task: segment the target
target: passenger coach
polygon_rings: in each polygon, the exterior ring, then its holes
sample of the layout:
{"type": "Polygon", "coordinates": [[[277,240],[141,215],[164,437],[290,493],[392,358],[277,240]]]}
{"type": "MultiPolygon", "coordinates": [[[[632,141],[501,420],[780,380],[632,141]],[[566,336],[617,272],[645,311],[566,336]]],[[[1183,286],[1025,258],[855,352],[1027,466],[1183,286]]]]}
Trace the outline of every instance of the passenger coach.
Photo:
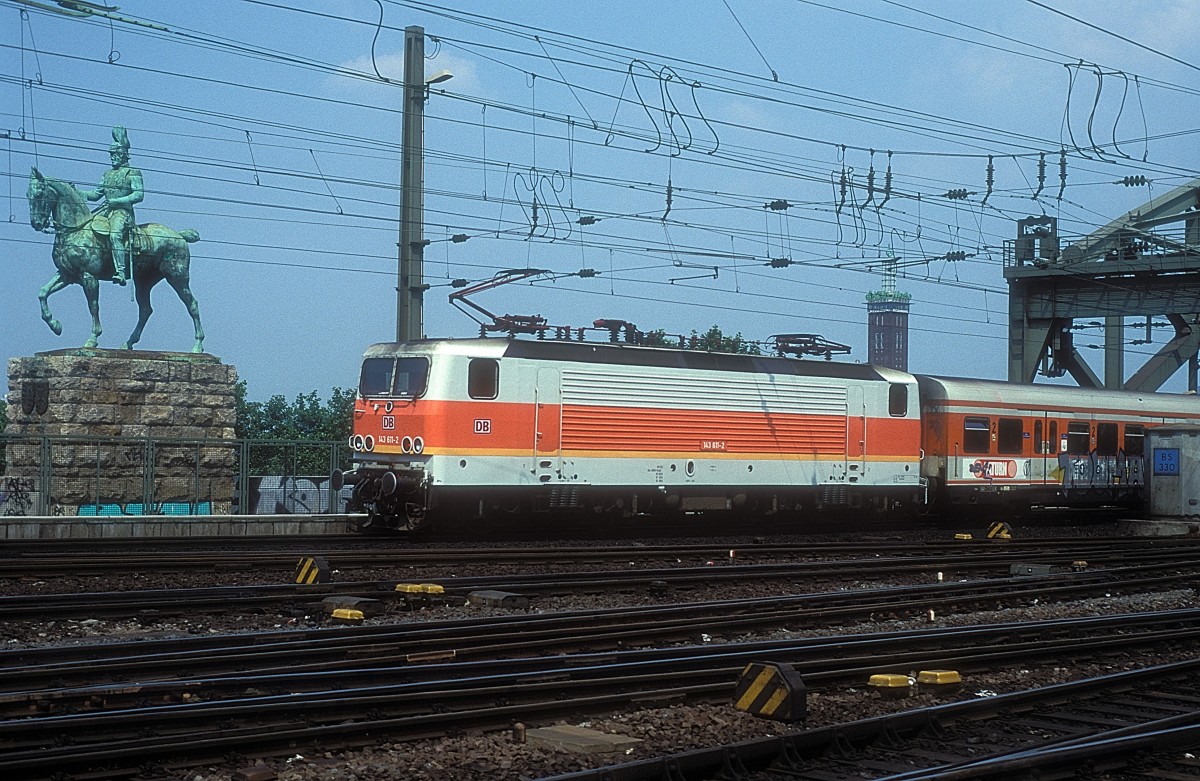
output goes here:
{"type": "Polygon", "coordinates": [[[930,485],[931,495],[951,505],[978,504],[1023,507],[1053,505],[1057,506],[1138,505],[1141,501],[1145,475],[1145,429],[1166,423],[1200,422],[1200,401],[1195,396],[1099,390],[1065,386],[1025,385],[993,381],[917,376],[922,402],[924,461],[922,473],[930,485]]]}

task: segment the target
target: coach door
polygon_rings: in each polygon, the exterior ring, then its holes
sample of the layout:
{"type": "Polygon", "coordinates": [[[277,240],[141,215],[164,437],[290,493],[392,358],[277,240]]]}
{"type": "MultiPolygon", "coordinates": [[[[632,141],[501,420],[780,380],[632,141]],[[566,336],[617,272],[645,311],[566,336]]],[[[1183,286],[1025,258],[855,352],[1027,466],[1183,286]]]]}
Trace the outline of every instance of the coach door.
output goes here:
{"type": "Polygon", "coordinates": [[[1028,477],[1031,482],[1037,484],[1044,484],[1057,466],[1057,421],[1051,421],[1045,411],[1028,411],[1021,414],[1030,421],[1031,430],[1030,435],[1032,442],[1028,477]]]}
{"type": "Polygon", "coordinates": [[[853,385],[847,387],[846,398],[847,411],[846,418],[846,468],[850,482],[860,482],[866,470],[866,461],[865,457],[868,419],[866,414],[865,399],[862,387],[853,385]]]}
{"type": "Polygon", "coordinates": [[[532,452],[536,479],[541,483],[555,483],[561,470],[561,398],[559,370],[543,368],[537,371],[535,394],[534,440],[532,452]]]}

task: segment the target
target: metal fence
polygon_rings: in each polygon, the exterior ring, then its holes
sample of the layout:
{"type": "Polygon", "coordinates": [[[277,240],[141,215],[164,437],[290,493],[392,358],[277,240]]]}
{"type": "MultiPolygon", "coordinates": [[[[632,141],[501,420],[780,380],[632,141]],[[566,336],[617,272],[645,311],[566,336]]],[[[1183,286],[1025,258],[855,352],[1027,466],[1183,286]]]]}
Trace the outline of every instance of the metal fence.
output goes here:
{"type": "Polygon", "coordinates": [[[0,434],[0,516],[94,515],[199,515],[298,514],[342,512],[349,490],[333,491],[330,478],[333,471],[349,467],[350,451],[345,442],[262,440],[198,440],[57,436],[17,436],[0,434]]]}

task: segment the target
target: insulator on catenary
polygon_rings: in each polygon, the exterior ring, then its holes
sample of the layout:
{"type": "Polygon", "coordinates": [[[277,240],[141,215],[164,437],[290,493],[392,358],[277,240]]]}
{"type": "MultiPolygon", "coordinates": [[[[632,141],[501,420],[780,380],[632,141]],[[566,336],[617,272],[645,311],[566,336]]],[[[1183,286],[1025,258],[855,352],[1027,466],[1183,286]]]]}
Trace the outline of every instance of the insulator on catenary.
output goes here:
{"type": "Polygon", "coordinates": [[[1067,159],[1065,149],[1060,151],[1060,160],[1059,164],[1060,172],[1060,189],[1058,195],[1058,200],[1061,200],[1065,191],[1067,176],[1067,159]]]}
{"type": "Polygon", "coordinates": [[[874,159],[875,149],[870,150],[871,161],[867,177],[867,197],[860,206],[860,210],[866,208],[866,206],[874,201],[875,187],[875,176],[874,159]]]}
{"type": "Polygon", "coordinates": [[[586,226],[595,224],[600,221],[596,216],[586,215],[581,217],[577,220],[577,224],[582,226],[586,226]]]}
{"type": "Polygon", "coordinates": [[[994,169],[993,156],[989,154],[986,178],[986,193],[981,203],[986,204],[988,199],[993,192],[994,178],[994,169]]]}
{"type": "Polygon", "coordinates": [[[967,255],[966,251],[953,251],[946,254],[945,260],[950,261],[961,261],[966,259],[967,255]]]}
{"type": "Polygon", "coordinates": [[[787,200],[781,199],[776,199],[764,205],[765,208],[776,211],[780,211],[789,209],[791,205],[787,200]]]}
{"type": "Polygon", "coordinates": [[[787,257],[781,257],[777,258],[771,258],[769,264],[773,268],[784,268],[790,266],[794,261],[787,257]]]}
{"type": "Polygon", "coordinates": [[[1146,186],[1149,181],[1145,175],[1137,175],[1135,176],[1127,176],[1114,183],[1123,185],[1127,187],[1140,186],[1146,186]]]}
{"type": "Polygon", "coordinates": [[[967,189],[963,188],[958,189],[953,189],[946,192],[944,197],[951,200],[963,200],[967,198],[969,194],[967,189]]]}
{"type": "Polygon", "coordinates": [[[468,234],[463,234],[455,234],[449,239],[453,243],[461,243],[466,242],[469,238],[468,234]]]}
{"type": "Polygon", "coordinates": [[[884,196],[877,206],[877,210],[882,208],[890,198],[892,193],[892,166],[891,164],[892,152],[888,150],[888,161],[885,176],[884,191],[884,196]]]}
{"type": "Polygon", "coordinates": [[[1038,180],[1038,187],[1032,197],[1033,199],[1037,199],[1043,190],[1045,185],[1046,175],[1046,163],[1045,154],[1044,152],[1039,155],[1038,180]]]}

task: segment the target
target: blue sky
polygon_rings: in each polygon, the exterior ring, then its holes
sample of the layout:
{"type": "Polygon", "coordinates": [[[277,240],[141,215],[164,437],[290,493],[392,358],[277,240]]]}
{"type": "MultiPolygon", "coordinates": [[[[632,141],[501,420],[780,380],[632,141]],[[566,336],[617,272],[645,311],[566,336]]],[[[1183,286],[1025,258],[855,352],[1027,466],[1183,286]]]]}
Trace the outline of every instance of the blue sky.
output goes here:
{"type": "MultiPolygon", "coordinates": [[[[432,336],[471,336],[478,325],[446,301],[452,279],[479,281],[505,269],[540,268],[562,275],[594,268],[596,277],[565,276],[483,292],[473,300],[497,314],[541,314],[553,325],[583,326],[605,317],[682,334],[716,325],[751,339],[792,332],[816,333],[854,348],[849,360],[866,359],[865,293],[881,286],[881,259],[900,258],[900,288],[913,294],[910,368],[917,372],[1004,378],[1007,299],[1001,251],[1020,217],[1046,212],[1059,217],[1061,233],[1080,235],[1200,174],[1196,116],[1200,116],[1200,6],[1189,2],[1095,2],[1047,0],[1045,4],[1160,52],[1154,53],[1029,2],[729,0],[586,3],[382,2],[340,2],[124,2],[114,20],[72,18],[0,0],[0,154],[6,179],[0,239],[0,360],[83,344],[90,326],[80,288],[70,287],[50,299],[65,332],[58,338],[41,322],[36,292],[52,276],[51,237],[31,230],[24,195],[31,168],[91,188],[107,169],[111,125],[125,125],[148,192],[137,219],[200,231],[191,271],[211,353],[236,366],[253,399],[354,385],[362,349],[395,334],[395,287],[404,26],[426,29],[427,73],[450,69],[455,78],[433,88],[426,106],[426,332],[432,336]],[[1059,199],[1059,149],[1067,150],[1067,185],[1059,199]],[[1149,177],[1150,188],[1113,184],[1135,174],[1149,177]],[[1037,200],[1039,152],[1046,152],[1046,182],[1037,200]],[[881,205],[890,160],[893,190],[881,205]],[[992,193],[987,195],[988,154],[993,156],[992,193]],[[763,208],[786,199],[786,211],[763,208]]],[[[191,322],[171,290],[160,284],[143,349],[189,349],[191,322]]],[[[103,347],[119,347],[137,319],[128,289],[105,284],[102,293],[103,347]]],[[[1131,372],[1150,348],[1138,345],[1126,357],[1131,372]]],[[[1083,330],[1078,343],[1100,343],[1100,332],[1083,330]]]]}

